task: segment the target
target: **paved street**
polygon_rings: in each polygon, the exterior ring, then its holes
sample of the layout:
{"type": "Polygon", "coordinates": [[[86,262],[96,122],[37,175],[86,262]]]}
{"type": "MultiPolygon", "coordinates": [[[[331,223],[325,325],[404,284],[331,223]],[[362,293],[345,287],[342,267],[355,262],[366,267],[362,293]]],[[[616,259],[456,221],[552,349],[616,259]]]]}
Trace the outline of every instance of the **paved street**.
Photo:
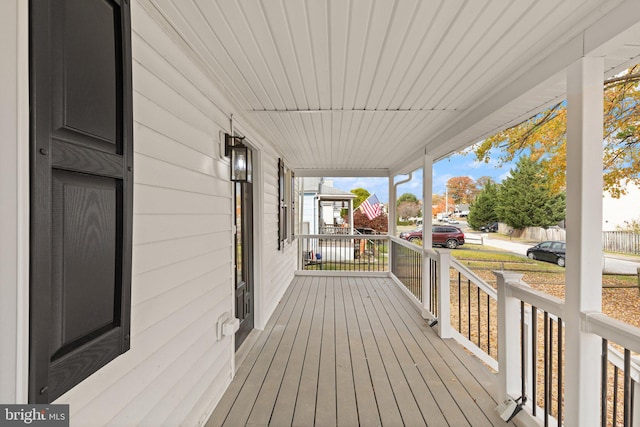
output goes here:
{"type": "MultiPolygon", "coordinates": [[[[637,269],[640,268],[640,261],[631,257],[627,257],[620,255],[605,254],[603,261],[603,272],[607,273],[626,274],[637,274],[637,269]]],[[[485,246],[486,245],[494,247],[525,256],[526,256],[526,249],[534,245],[532,244],[524,243],[493,238],[487,233],[483,233],[485,246]]],[[[467,230],[466,234],[477,234],[475,233],[469,233],[467,230]]]]}

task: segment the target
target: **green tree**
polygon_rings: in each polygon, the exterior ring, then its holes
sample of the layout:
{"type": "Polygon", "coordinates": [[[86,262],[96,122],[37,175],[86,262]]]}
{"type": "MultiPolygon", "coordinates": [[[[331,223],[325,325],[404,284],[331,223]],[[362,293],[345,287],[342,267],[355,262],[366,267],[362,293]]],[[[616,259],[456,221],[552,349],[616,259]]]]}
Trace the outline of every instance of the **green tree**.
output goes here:
{"type": "Polygon", "coordinates": [[[396,201],[397,206],[404,202],[409,202],[418,203],[417,197],[413,194],[409,193],[403,193],[402,195],[398,197],[397,202],[396,201]]]}
{"type": "Polygon", "coordinates": [[[483,188],[476,198],[474,202],[470,207],[468,218],[467,217],[468,223],[473,229],[478,229],[486,224],[498,221],[498,215],[496,209],[498,201],[499,186],[490,180],[485,183],[483,188]]]}
{"type": "Polygon", "coordinates": [[[566,207],[565,193],[553,193],[552,187],[541,163],[535,162],[526,156],[522,156],[514,169],[510,170],[510,176],[503,181],[498,194],[498,201],[496,209],[499,220],[516,229],[534,226],[546,228],[564,219],[566,207]]]}
{"type": "Polygon", "coordinates": [[[356,195],[356,196],[353,202],[353,206],[354,210],[358,208],[360,204],[364,201],[371,195],[368,190],[367,190],[363,188],[357,188],[350,191],[350,192],[356,195]]]}

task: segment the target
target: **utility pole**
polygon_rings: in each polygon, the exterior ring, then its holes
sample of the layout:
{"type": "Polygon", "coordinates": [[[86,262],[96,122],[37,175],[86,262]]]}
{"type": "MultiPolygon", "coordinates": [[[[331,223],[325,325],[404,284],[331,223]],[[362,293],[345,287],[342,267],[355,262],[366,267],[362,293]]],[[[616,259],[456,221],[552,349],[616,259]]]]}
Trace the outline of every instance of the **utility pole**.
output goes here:
{"type": "Polygon", "coordinates": [[[445,213],[448,217],[448,186],[445,186],[445,213]]]}

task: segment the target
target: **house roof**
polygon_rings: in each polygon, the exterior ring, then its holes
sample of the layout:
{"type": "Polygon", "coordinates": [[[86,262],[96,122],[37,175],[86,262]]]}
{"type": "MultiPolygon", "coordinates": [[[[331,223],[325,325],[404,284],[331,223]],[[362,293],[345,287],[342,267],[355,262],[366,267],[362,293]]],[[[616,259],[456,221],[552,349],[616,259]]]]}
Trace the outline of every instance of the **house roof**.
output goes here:
{"type": "Polygon", "coordinates": [[[338,200],[352,199],[356,197],[353,193],[338,189],[332,186],[332,181],[325,181],[324,178],[314,177],[305,177],[303,180],[303,189],[304,193],[313,193],[321,195],[326,199],[330,198],[329,196],[339,196],[338,200]]]}
{"type": "Polygon", "coordinates": [[[607,77],[640,60],[640,3],[636,0],[577,0],[495,1],[347,0],[217,1],[145,0],[144,7],[163,15],[177,42],[190,51],[214,83],[234,103],[236,123],[271,141],[298,176],[385,176],[415,169],[426,152],[437,160],[519,122],[565,98],[565,68],[584,55],[604,56],[607,77]]]}

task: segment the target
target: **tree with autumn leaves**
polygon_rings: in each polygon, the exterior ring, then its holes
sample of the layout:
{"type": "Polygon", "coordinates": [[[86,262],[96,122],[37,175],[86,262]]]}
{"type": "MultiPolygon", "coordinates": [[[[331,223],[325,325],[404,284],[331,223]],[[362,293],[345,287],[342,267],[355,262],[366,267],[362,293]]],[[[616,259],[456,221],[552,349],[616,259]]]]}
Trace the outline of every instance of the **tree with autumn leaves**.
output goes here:
{"type": "MultiPolygon", "coordinates": [[[[636,65],[615,78],[605,81],[604,90],[604,148],[603,169],[604,189],[616,198],[625,193],[625,187],[628,182],[640,185],[640,107],[640,87],[640,65],[636,65]]],[[[566,102],[561,102],[528,120],[486,139],[474,148],[478,160],[489,162],[493,153],[492,149],[497,148],[500,153],[497,159],[500,166],[524,154],[534,161],[540,161],[552,191],[558,194],[565,188],[566,158],[566,102]]]]}
{"type": "Polygon", "coordinates": [[[455,204],[468,204],[473,202],[478,192],[477,184],[473,179],[467,176],[451,177],[447,182],[447,186],[449,195],[455,204]]]}

